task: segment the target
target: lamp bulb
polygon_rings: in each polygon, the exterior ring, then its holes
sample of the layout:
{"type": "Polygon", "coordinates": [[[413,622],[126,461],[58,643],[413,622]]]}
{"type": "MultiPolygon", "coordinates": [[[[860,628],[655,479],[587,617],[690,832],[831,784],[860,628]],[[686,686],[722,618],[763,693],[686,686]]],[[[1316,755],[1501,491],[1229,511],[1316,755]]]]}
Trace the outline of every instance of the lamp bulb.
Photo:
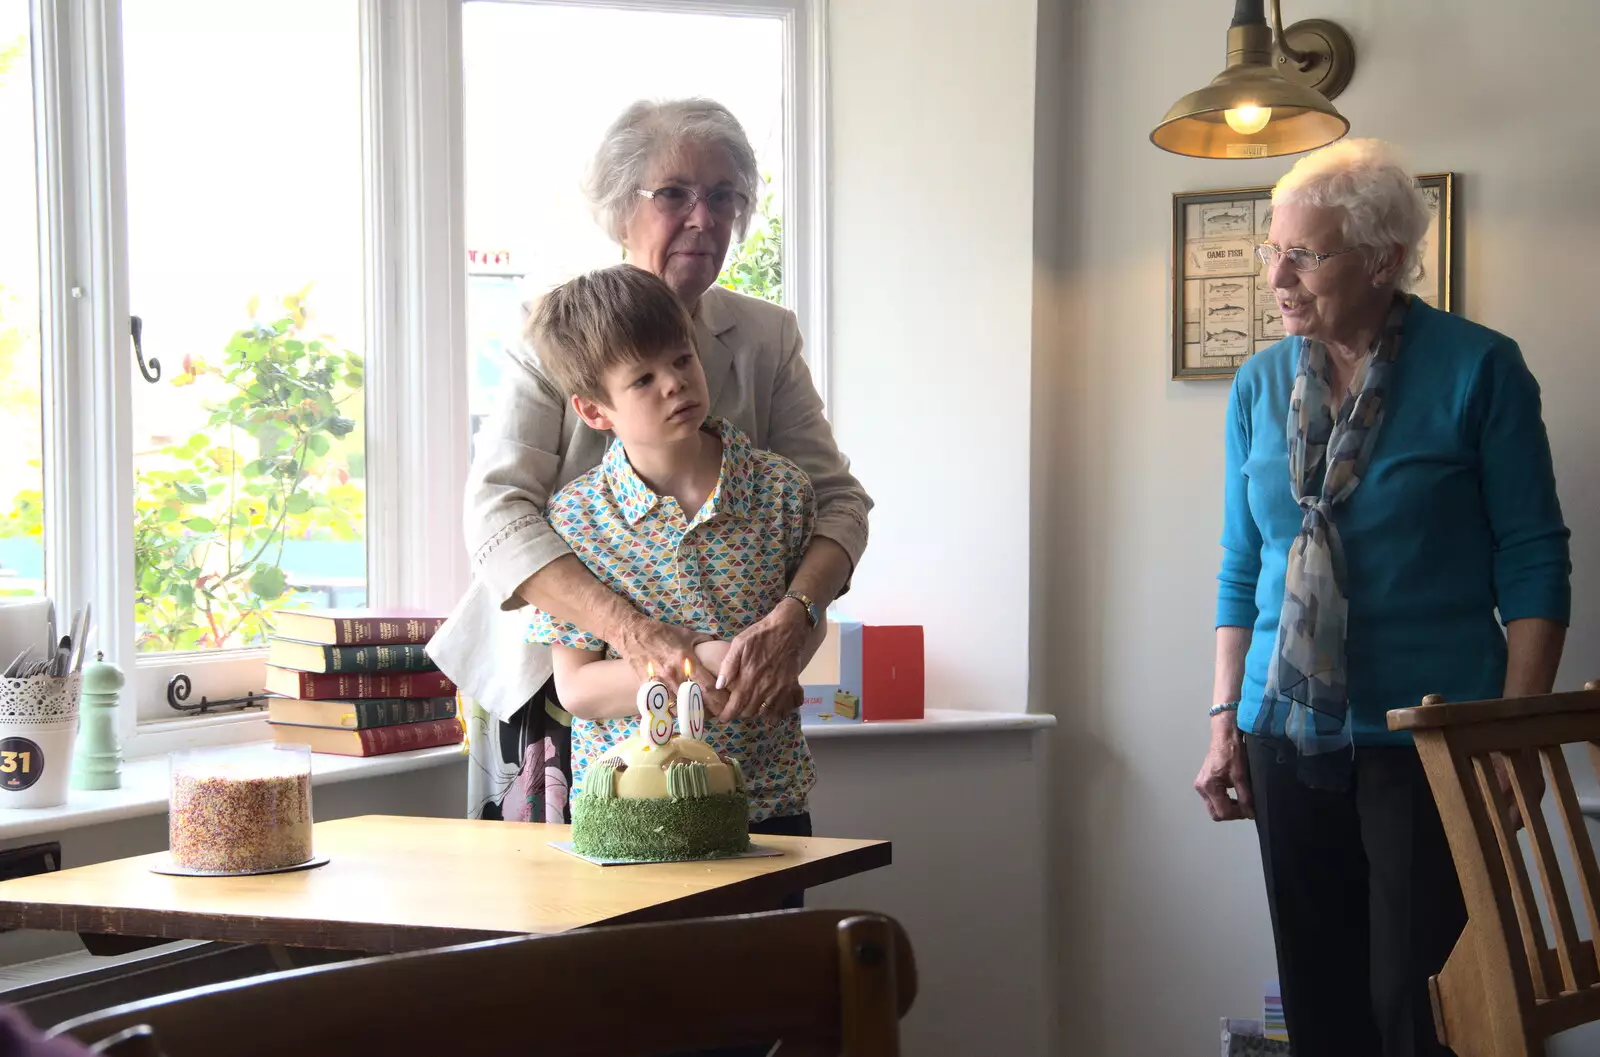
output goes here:
{"type": "Polygon", "coordinates": [[[1224,117],[1227,124],[1233,131],[1241,135],[1253,135],[1260,132],[1270,121],[1272,114],[1271,108],[1251,105],[1224,110],[1224,117]]]}

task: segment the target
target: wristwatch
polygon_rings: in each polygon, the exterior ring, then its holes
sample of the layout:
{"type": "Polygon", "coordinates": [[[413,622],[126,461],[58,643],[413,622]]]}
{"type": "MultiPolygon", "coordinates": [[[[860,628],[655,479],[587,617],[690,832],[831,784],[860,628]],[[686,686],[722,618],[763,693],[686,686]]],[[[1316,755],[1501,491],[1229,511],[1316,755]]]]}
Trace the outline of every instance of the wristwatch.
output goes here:
{"type": "Polygon", "coordinates": [[[814,629],[821,621],[823,615],[822,608],[808,596],[799,592],[791,591],[784,595],[784,599],[793,599],[802,605],[806,614],[809,626],[814,629]]]}

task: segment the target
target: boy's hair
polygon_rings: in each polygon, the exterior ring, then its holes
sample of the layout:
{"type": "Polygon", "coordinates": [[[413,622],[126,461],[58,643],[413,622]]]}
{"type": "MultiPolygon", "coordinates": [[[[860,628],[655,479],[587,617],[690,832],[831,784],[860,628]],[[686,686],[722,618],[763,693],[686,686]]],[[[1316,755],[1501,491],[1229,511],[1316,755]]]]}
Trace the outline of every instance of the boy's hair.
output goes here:
{"type": "Polygon", "coordinates": [[[656,275],[627,264],[585,273],[554,288],[539,301],[527,325],[526,336],[550,380],[566,394],[604,403],[609,399],[604,387],[604,374],[615,365],[633,363],[671,348],[696,348],[694,323],[672,289],[656,275]]]}

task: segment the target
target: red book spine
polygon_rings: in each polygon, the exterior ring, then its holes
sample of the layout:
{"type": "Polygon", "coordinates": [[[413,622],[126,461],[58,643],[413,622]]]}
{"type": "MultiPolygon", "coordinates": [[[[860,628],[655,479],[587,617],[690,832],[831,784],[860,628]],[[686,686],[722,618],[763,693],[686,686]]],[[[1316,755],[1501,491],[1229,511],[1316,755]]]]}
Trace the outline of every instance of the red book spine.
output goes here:
{"type": "Polygon", "coordinates": [[[423,723],[371,728],[359,731],[364,755],[371,756],[459,743],[462,739],[462,727],[456,719],[427,721],[423,723]]]}
{"type": "Polygon", "coordinates": [[[310,700],[350,700],[376,698],[421,698],[454,696],[456,688],[452,681],[442,673],[434,672],[373,674],[369,673],[299,673],[301,686],[299,697],[310,700]]]}
{"type": "Polygon", "coordinates": [[[334,620],[334,645],[394,645],[427,643],[442,626],[446,618],[438,617],[431,618],[366,616],[362,617],[341,617],[334,620]]]}

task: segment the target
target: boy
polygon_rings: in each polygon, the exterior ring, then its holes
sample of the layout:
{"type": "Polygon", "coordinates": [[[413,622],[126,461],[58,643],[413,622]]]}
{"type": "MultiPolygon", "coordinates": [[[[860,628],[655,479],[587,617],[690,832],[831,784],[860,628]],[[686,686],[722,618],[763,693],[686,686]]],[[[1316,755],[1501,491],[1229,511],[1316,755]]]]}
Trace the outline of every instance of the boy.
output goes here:
{"type": "MultiPolygon", "coordinates": [[[[560,488],[550,499],[545,518],[596,578],[647,616],[713,637],[696,648],[699,682],[712,683],[733,637],[779,605],[812,533],[815,503],[809,479],[792,463],[775,453],[754,450],[744,435],[726,422],[706,417],[710,401],[690,318],[670,288],[654,275],[626,264],[580,276],[548,293],[529,322],[529,335],[545,373],[569,397],[573,410],[589,427],[615,435],[600,466],[560,488]]],[[[588,767],[637,731],[637,675],[598,637],[534,609],[528,639],[552,645],[557,695],[572,717],[572,796],[581,792],[588,767]]],[[[717,751],[739,758],[750,789],[752,832],[810,835],[807,795],[816,778],[796,712],[724,723],[708,714],[706,738],[717,751]]],[[[826,626],[819,623],[804,656],[815,652],[826,626]]]]}

